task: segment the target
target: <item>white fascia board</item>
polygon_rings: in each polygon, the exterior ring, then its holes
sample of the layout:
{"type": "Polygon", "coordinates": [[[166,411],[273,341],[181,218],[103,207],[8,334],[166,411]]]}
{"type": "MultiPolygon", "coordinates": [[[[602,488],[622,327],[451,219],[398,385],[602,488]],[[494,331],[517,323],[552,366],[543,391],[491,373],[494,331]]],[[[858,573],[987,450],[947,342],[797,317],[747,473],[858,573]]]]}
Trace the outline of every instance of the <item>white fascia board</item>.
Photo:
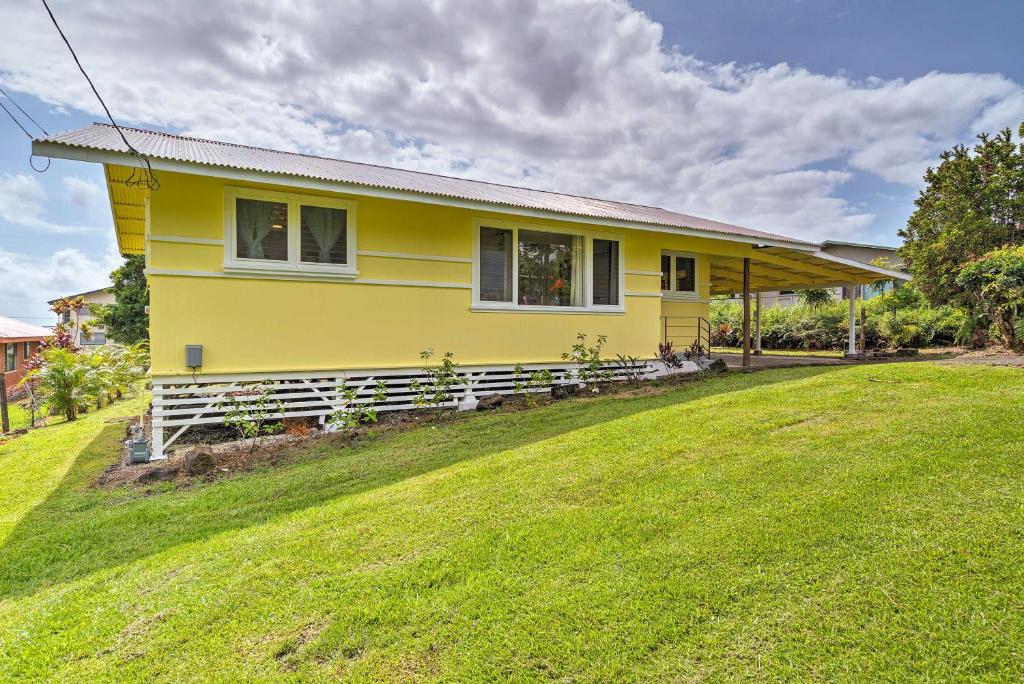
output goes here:
{"type": "MultiPolygon", "coordinates": [[[[335,192],[455,207],[511,215],[628,229],[649,231],[790,249],[814,254],[821,247],[814,243],[793,242],[658,224],[564,213],[401,190],[245,169],[209,165],[150,157],[150,165],[154,170],[195,175],[202,175],[238,181],[280,185],[326,192],[335,192]]],[[[45,141],[32,141],[32,155],[105,164],[130,164],[134,158],[127,153],[92,149],[45,141]]]]}

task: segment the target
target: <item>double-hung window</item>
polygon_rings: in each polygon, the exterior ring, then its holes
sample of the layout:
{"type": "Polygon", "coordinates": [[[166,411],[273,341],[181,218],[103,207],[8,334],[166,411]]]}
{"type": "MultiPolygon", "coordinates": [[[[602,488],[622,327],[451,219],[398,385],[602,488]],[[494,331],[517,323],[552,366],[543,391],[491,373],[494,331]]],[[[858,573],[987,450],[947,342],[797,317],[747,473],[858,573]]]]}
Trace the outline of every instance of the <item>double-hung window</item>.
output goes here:
{"type": "Polygon", "coordinates": [[[477,229],[477,247],[474,266],[474,304],[476,308],[545,311],[621,311],[623,306],[622,295],[622,264],[619,238],[494,222],[480,224],[477,229]]]}
{"type": "Polygon", "coordinates": [[[692,255],[672,252],[663,252],[661,256],[661,288],[664,298],[679,298],[684,299],[697,297],[697,278],[696,274],[697,264],[696,257],[692,255]]]}
{"type": "Polygon", "coordinates": [[[232,188],[225,195],[225,270],[291,273],[306,276],[355,276],[355,207],[353,202],[320,197],[232,188]]]}
{"type": "Polygon", "coordinates": [[[12,343],[4,344],[4,372],[14,372],[17,368],[16,345],[12,343]]]}

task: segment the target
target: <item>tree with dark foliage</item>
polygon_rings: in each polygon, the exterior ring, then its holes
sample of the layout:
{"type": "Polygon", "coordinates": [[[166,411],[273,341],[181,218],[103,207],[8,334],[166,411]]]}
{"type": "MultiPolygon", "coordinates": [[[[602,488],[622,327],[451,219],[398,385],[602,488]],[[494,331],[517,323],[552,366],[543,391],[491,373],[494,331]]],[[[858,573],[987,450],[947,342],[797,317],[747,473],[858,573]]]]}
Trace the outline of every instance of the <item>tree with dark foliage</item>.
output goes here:
{"type": "Polygon", "coordinates": [[[121,344],[128,345],[149,339],[149,317],[146,311],[149,301],[148,287],[144,271],[145,260],[143,255],[130,255],[125,258],[125,263],[111,273],[115,303],[108,305],[93,305],[93,313],[97,318],[97,322],[105,327],[108,338],[121,344]]]}
{"type": "MultiPolygon", "coordinates": [[[[1015,322],[993,318],[1009,310],[987,307],[977,278],[961,278],[960,274],[967,266],[1000,248],[1024,244],[1024,143],[1015,142],[1009,128],[994,135],[981,134],[972,150],[962,144],[942,153],[940,166],[926,170],[925,179],[926,185],[915,202],[917,208],[899,234],[906,242],[898,251],[917,288],[935,305],[952,304],[972,312],[971,325],[977,329],[987,329],[994,324],[998,330],[1009,331],[1015,322]]],[[[1024,138],[1024,123],[1018,133],[1024,138]]]]}

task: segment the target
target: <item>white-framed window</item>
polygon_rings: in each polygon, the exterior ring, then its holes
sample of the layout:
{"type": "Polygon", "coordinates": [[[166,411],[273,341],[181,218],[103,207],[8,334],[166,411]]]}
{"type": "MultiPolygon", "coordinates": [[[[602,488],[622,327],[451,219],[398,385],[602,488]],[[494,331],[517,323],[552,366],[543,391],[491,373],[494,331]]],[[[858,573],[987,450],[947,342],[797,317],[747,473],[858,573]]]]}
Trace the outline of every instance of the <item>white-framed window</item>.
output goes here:
{"type": "Polygon", "coordinates": [[[624,310],[623,299],[624,265],[621,236],[582,230],[556,228],[504,221],[478,220],[474,225],[473,309],[551,312],[620,312],[624,310]]]}
{"type": "Polygon", "coordinates": [[[27,361],[31,356],[32,350],[31,346],[31,342],[24,342],[23,357],[27,361]]]}
{"type": "Polygon", "coordinates": [[[698,260],[697,256],[691,253],[664,251],[661,254],[661,288],[663,297],[669,298],[690,299],[698,297],[698,289],[697,274],[698,260]]]}
{"type": "Polygon", "coordinates": [[[14,372],[17,368],[16,345],[12,343],[8,343],[4,345],[4,372],[14,372]]]}
{"type": "Polygon", "coordinates": [[[225,270],[234,271],[298,274],[317,277],[352,277],[356,275],[356,237],[355,202],[308,195],[228,187],[225,193],[225,270]]]}

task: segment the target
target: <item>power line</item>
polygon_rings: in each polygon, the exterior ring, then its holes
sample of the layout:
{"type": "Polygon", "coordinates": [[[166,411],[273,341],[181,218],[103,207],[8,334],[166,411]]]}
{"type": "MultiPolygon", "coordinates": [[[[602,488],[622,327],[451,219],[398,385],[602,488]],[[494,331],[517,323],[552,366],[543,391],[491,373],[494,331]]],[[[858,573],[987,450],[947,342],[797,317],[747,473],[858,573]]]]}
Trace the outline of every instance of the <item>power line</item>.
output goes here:
{"type": "Polygon", "coordinates": [[[151,190],[158,190],[160,185],[153,171],[148,158],[131,145],[121,128],[114,119],[109,109],[82,65],[78,57],[55,17],[46,0],[41,0],[51,20],[70,52],[76,64],[90,86],[94,94],[106,113],[109,120],[119,134],[129,152],[146,166],[146,177],[136,181],[134,169],[129,178],[125,181],[125,185],[144,185],[151,190]]]}
{"type": "Polygon", "coordinates": [[[34,137],[29,132],[21,123],[1,101],[0,106],[8,115],[11,119],[25,134],[31,141],[34,137]]]}
{"type": "Polygon", "coordinates": [[[44,128],[26,111],[2,88],[0,88],[0,93],[8,99],[20,111],[34,124],[44,133],[42,134],[49,136],[48,131],[44,128]]]}

